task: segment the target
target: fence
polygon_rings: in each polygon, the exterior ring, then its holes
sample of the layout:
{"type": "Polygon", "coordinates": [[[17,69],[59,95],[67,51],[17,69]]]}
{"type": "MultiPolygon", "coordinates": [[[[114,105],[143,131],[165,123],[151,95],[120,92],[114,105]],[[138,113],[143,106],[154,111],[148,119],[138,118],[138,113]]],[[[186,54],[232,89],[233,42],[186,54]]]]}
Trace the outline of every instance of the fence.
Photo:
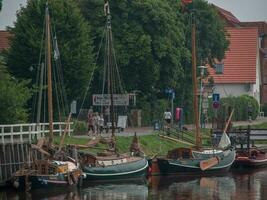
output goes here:
{"type": "MultiPolygon", "coordinates": [[[[30,145],[33,139],[37,139],[46,135],[49,133],[49,123],[38,123],[40,124],[33,123],[28,124],[20,124],[4,125],[0,125],[0,182],[0,186],[6,184],[6,182],[10,180],[15,172],[22,166],[26,163],[30,161],[32,156],[36,157],[38,156],[36,152],[32,155],[30,155],[31,150],[30,149],[30,145]]],[[[66,124],[68,126],[67,129],[69,137],[73,131],[72,126],[73,122],[68,124],[60,122],[53,122],[53,131],[54,135],[60,135],[64,132],[66,124]]]]}

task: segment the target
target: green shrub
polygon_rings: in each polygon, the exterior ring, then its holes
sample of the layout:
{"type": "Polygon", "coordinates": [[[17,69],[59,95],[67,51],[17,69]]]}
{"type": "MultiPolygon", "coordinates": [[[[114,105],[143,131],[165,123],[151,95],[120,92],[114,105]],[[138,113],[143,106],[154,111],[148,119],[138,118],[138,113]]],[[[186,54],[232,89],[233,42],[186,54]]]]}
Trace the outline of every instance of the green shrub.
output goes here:
{"type": "Polygon", "coordinates": [[[153,123],[154,122],[158,120],[162,120],[164,111],[169,108],[169,101],[165,99],[161,99],[157,100],[153,101],[155,102],[150,102],[144,101],[141,106],[142,112],[142,125],[145,126],[152,125],[153,123]]]}
{"type": "MultiPolygon", "coordinates": [[[[233,108],[234,109],[234,113],[232,119],[234,121],[243,121],[248,120],[248,109],[249,105],[251,105],[252,111],[252,117],[253,121],[258,115],[259,109],[259,105],[257,101],[254,97],[246,95],[236,97],[232,96],[226,98],[222,98],[220,104],[221,102],[221,105],[217,112],[218,112],[218,116],[225,116],[222,118],[226,119],[228,116],[228,110],[229,108],[233,108]]],[[[209,116],[214,116],[215,114],[214,108],[213,110],[212,108],[212,103],[210,100],[209,116]]]]}
{"type": "Polygon", "coordinates": [[[73,131],[74,135],[83,135],[87,133],[87,126],[86,122],[82,121],[78,121],[78,120],[74,122],[74,126],[73,130],[74,129],[73,131]]]}

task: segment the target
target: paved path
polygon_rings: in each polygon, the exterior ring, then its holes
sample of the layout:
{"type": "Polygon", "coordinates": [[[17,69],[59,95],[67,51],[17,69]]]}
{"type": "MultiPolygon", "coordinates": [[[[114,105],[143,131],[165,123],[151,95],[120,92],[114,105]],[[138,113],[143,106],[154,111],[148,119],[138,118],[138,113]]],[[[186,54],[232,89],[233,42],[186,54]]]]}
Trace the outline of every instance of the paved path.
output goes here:
{"type": "MultiPolygon", "coordinates": [[[[140,136],[141,135],[149,135],[153,133],[153,127],[131,127],[127,128],[121,132],[120,133],[116,132],[115,135],[118,136],[133,136],[135,132],[140,136]]],[[[257,118],[257,119],[250,122],[249,121],[245,121],[233,122],[233,126],[245,126],[249,124],[253,125],[260,124],[266,122],[267,122],[267,117],[260,117],[262,118],[257,118]]],[[[78,138],[92,138],[92,136],[84,135],[76,135],[73,137],[78,138]]],[[[189,125],[184,125],[190,129],[193,129],[194,126],[191,124],[189,125]]],[[[106,134],[107,133],[103,133],[102,136],[110,136],[110,133],[106,134]]],[[[206,128],[211,128],[211,124],[207,124],[206,128]]]]}

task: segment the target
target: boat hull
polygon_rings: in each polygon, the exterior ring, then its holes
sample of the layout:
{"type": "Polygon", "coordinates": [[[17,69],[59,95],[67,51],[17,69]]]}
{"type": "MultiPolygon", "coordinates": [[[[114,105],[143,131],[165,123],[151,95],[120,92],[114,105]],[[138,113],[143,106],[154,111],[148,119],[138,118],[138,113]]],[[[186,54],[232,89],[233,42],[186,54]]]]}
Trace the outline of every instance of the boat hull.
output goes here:
{"type": "Polygon", "coordinates": [[[222,159],[220,159],[219,163],[212,167],[206,170],[201,170],[200,166],[200,162],[206,160],[204,159],[173,159],[161,158],[157,158],[158,164],[159,169],[161,174],[165,174],[169,175],[173,174],[178,175],[199,175],[214,174],[220,172],[226,172],[229,170],[235,159],[235,151],[230,151],[229,154],[222,159]]]}
{"type": "Polygon", "coordinates": [[[72,180],[69,180],[68,175],[66,174],[60,174],[58,175],[41,175],[17,176],[13,182],[14,187],[21,191],[33,190],[41,188],[63,187],[68,187],[77,186],[78,183],[79,185],[81,181],[80,178],[78,179],[76,183],[72,180]],[[29,184],[28,187],[26,182],[30,183],[29,184]],[[25,180],[29,179],[28,180],[28,181],[25,180]]]}
{"type": "Polygon", "coordinates": [[[265,156],[253,158],[247,157],[238,157],[236,158],[233,166],[236,167],[246,167],[251,168],[262,167],[267,166],[267,155],[265,156]]]}
{"type": "Polygon", "coordinates": [[[109,180],[120,179],[137,178],[147,176],[148,162],[145,158],[139,160],[125,163],[121,164],[114,165],[102,167],[96,167],[82,166],[83,171],[86,175],[86,180],[109,180]]]}

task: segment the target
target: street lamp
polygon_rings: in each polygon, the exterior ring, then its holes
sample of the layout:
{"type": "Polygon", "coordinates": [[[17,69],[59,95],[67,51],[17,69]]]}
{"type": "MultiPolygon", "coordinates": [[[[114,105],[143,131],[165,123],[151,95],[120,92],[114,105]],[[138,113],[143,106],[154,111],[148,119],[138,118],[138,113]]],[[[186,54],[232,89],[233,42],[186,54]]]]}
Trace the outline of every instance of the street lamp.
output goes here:
{"type": "Polygon", "coordinates": [[[200,74],[201,72],[200,77],[200,91],[199,106],[199,122],[201,129],[202,127],[201,119],[202,115],[202,103],[203,89],[202,80],[204,76],[205,69],[208,67],[204,66],[198,66],[199,70],[200,68],[200,74]]]}

